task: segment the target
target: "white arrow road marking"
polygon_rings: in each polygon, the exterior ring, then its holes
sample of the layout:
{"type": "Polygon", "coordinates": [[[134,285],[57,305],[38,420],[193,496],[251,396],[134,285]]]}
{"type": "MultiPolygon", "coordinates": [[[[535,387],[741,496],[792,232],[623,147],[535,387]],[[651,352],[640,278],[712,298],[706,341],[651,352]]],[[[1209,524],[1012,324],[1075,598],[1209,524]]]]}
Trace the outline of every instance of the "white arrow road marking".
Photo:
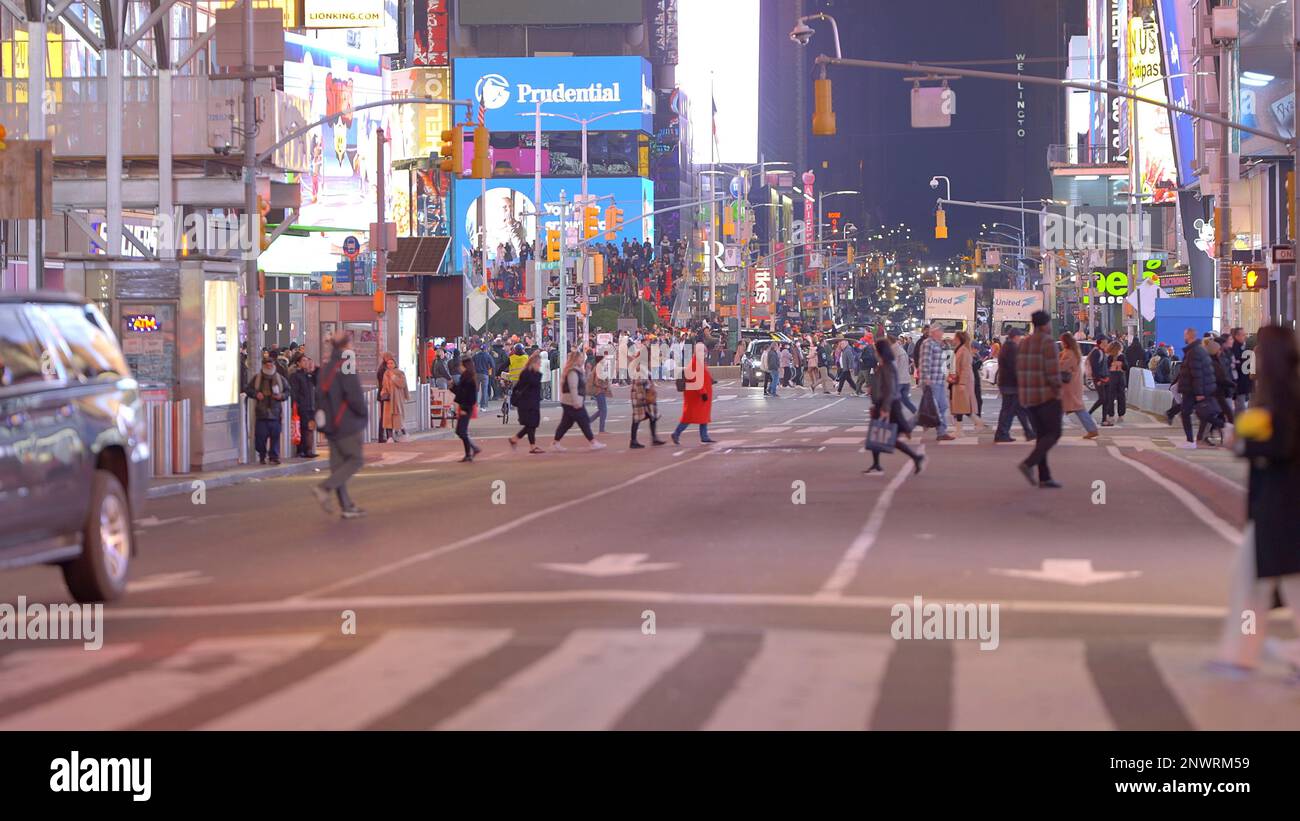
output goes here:
{"type": "Polygon", "coordinates": [[[628,575],[651,571],[666,570],[678,567],[677,563],[643,563],[649,554],[638,553],[630,554],[610,553],[593,559],[584,564],[568,563],[539,563],[542,568],[594,577],[607,577],[628,575]]]}
{"type": "Polygon", "coordinates": [[[1133,578],[1141,575],[1141,571],[1094,571],[1091,560],[1083,559],[1044,559],[1040,570],[1020,569],[991,569],[990,572],[1011,577],[1057,582],[1077,586],[1085,586],[1102,582],[1133,578]]]}
{"type": "Polygon", "coordinates": [[[197,570],[154,574],[129,582],[126,590],[133,593],[205,584],[210,582],[211,578],[200,574],[197,570]]]}

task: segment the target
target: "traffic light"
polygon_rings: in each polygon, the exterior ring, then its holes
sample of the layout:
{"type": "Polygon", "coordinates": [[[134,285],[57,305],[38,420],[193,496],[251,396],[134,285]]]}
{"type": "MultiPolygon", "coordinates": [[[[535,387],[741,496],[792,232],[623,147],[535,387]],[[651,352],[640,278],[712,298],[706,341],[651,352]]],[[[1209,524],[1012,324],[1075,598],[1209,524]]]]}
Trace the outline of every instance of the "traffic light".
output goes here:
{"type": "Polygon", "coordinates": [[[553,262],[559,260],[561,250],[560,246],[561,238],[561,234],[559,230],[553,229],[547,229],[547,246],[546,246],[547,260],[553,262]]]}
{"type": "Polygon", "coordinates": [[[472,170],[471,177],[479,179],[492,178],[492,168],[490,156],[490,134],[487,128],[482,125],[474,126],[473,135],[473,144],[474,154],[472,162],[472,170]]]}
{"type": "Polygon", "coordinates": [[[595,206],[585,206],[583,210],[583,238],[588,239],[596,237],[599,233],[599,209],[595,206]]]}
{"type": "Polygon", "coordinates": [[[605,240],[612,241],[617,238],[617,232],[621,231],[623,227],[623,210],[615,206],[611,205],[606,210],[605,221],[606,225],[605,240]]]}
{"type": "Polygon", "coordinates": [[[848,244],[846,251],[847,261],[850,266],[854,263],[855,254],[855,250],[853,244],[848,244]]]}
{"type": "Polygon", "coordinates": [[[1239,291],[1243,289],[1244,278],[1243,267],[1239,265],[1232,265],[1230,268],[1230,290],[1235,291],[1239,291]]]}
{"type": "Polygon", "coordinates": [[[832,101],[832,87],[830,79],[824,76],[814,81],[814,95],[815,107],[812,125],[813,134],[817,136],[831,136],[836,134],[836,121],[832,101]]]}
{"type": "Polygon", "coordinates": [[[378,288],[375,289],[373,296],[373,310],[375,314],[380,315],[385,314],[385,291],[378,288]]]}
{"type": "Polygon", "coordinates": [[[258,299],[265,299],[265,272],[259,269],[257,273],[257,279],[258,299]]]}
{"type": "Polygon", "coordinates": [[[6,146],[5,139],[7,133],[5,127],[0,123],[0,150],[5,150],[6,146]]]}
{"type": "Polygon", "coordinates": [[[322,274],[320,284],[321,291],[326,293],[333,292],[334,288],[334,279],[333,275],[327,274],[322,274]]]}
{"type": "Polygon", "coordinates": [[[942,208],[938,208],[935,213],[936,222],[935,229],[935,239],[948,239],[948,230],[946,224],[946,213],[942,208]]]}
{"type": "Polygon", "coordinates": [[[555,319],[557,312],[557,302],[547,302],[544,307],[544,317],[547,319],[555,319]]]}
{"type": "Polygon", "coordinates": [[[464,138],[462,126],[457,125],[452,128],[441,132],[440,164],[439,167],[442,172],[447,173],[461,174],[463,170],[463,152],[464,138]]]}
{"type": "Polygon", "coordinates": [[[268,249],[270,243],[267,238],[266,225],[266,217],[270,209],[269,203],[263,196],[257,195],[258,218],[259,247],[262,252],[268,249]]]}
{"type": "Polygon", "coordinates": [[[980,270],[983,266],[983,250],[981,246],[976,245],[974,249],[973,262],[975,268],[980,270]]]}

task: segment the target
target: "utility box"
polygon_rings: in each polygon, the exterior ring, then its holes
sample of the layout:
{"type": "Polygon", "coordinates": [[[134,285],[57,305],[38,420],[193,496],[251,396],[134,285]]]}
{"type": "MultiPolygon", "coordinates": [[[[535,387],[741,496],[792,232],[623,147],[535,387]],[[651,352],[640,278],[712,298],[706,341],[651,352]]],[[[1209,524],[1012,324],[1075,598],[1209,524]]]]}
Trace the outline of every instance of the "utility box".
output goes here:
{"type": "MultiPolygon", "coordinates": [[[[254,41],[253,46],[253,65],[266,67],[281,66],[284,62],[285,43],[282,11],[277,8],[253,8],[254,41]]],[[[214,36],[216,44],[216,64],[227,68],[244,66],[244,12],[242,7],[228,9],[220,9],[215,12],[216,32],[214,36]]]]}

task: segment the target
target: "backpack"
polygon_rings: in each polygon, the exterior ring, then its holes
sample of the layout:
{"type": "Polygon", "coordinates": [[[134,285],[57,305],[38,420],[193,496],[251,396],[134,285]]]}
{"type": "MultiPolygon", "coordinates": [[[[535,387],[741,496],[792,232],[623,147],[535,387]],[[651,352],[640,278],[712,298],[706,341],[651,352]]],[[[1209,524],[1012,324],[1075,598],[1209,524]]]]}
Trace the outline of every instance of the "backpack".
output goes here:
{"type": "Polygon", "coordinates": [[[315,420],[316,429],[327,436],[337,432],[346,408],[346,403],[341,397],[337,408],[331,407],[331,399],[329,390],[334,378],[341,371],[342,359],[335,359],[334,365],[324,379],[319,382],[317,388],[315,420]]]}

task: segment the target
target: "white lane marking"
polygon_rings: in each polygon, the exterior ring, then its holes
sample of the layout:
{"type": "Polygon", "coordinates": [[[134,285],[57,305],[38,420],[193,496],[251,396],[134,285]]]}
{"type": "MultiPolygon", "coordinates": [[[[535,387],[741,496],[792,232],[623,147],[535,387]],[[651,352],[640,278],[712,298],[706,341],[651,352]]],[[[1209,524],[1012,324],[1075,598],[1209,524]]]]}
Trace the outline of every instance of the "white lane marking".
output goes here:
{"type": "Polygon", "coordinates": [[[434,685],[463,666],[502,646],[513,633],[508,630],[392,630],[363,650],[322,671],[234,711],[200,728],[214,730],[359,730],[434,685]]]}
{"type": "Polygon", "coordinates": [[[482,730],[600,730],[610,727],[638,697],[700,642],[703,630],[662,630],[649,640],[637,630],[576,630],[559,647],[438,725],[439,729],[482,730]]]}
{"type": "Polygon", "coordinates": [[[860,565],[873,545],[883,524],[886,513],[897,490],[913,471],[913,465],[909,459],[901,465],[899,470],[878,498],[867,521],[836,567],[816,595],[817,598],[838,598],[856,575],[860,565]]]}
{"type": "Polygon", "coordinates": [[[1116,446],[1108,446],[1107,450],[1114,458],[1128,465],[1163,487],[1178,500],[1194,515],[1232,545],[1239,545],[1243,536],[1241,532],[1219,517],[1183,487],[1166,478],[1148,466],[1121,454],[1116,446]]]}
{"type": "Polygon", "coordinates": [[[760,428],[754,431],[756,433],[783,433],[792,429],[790,426],[768,426],[766,427],[760,428]]]}
{"type": "Polygon", "coordinates": [[[432,549],[409,555],[403,558],[304,592],[290,598],[296,600],[322,595],[342,588],[352,586],[427,560],[497,537],[544,517],[620,491],[667,471],[700,460],[712,454],[713,450],[707,450],[698,455],[662,466],[577,498],[520,516],[497,526],[432,549]]]}
{"type": "Polygon", "coordinates": [[[864,442],[864,437],[831,437],[824,440],[823,444],[828,445],[862,445],[864,442]]]}
{"type": "Polygon", "coordinates": [[[982,650],[978,639],[954,642],[953,721],[951,730],[1110,730],[1114,728],[1087,667],[1085,642],[1077,640],[1009,640],[1000,643],[996,649],[982,650]]]}
{"type": "MultiPolygon", "coordinates": [[[[913,593],[895,596],[824,596],[802,594],[691,593],[647,590],[559,590],[377,596],[358,596],[324,599],[287,599],[229,604],[145,607],[116,607],[105,611],[105,618],[134,620],[211,617],[335,611],[368,607],[375,609],[543,604],[569,605],[584,603],[641,603],[697,605],[709,606],[876,609],[890,609],[901,601],[909,601],[913,593]]],[[[1050,600],[1012,600],[999,602],[1005,612],[1073,615],[1223,619],[1227,607],[1211,605],[1050,600]]],[[[1288,620],[1290,611],[1285,608],[1270,612],[1270,618],[1288,620]]]]}
{"type": "MultiPolygon", "coordinates": [[[[1083,439],[1079,436],[1064,436],[1056,443],[1061,446],[1084,447],[1095,447],[1099,445],[1099,441],[1095,439],[1091,440],[1087,440],[1083,439]]],[[[999,446],[1006,444],[1023,444],[1032,445],[1032,442],[1026,442],[1021,439],[1014,443],[998,443],[999,446]]]]}
{"type": "Polygon", "coordinates": [[[204,576],[197,570],[190,570],[177,572],[152,574],[129,582],[127,586],[127,592],[135,593],[206,584],[212,581],[210,577],[204,576]]]}
{"type": "Polygon", "coordinates": [[[203,696],[223,689],[243,679],[251,677],[307,649],[320,640],[320,635],[294,635],[206,639],[195,642],[150,667],[78,691],[0,720],[0,730],[72,730],[83,731],[123,729],[187,704],[203,696]]]}
{"type": "MultiPolygon", "coordinates": [[[[1176,460],[1183,466],[1191,469],[1208,480],[1218,485],[1226,491],[1239,493],[1248,490],[1245,486],[1225,476],[1218,474],[1198,463],[1186,460],[1176,460]]],[[[1175,459],[1175,456],[1156,449],[1151,451],[1160,459],[1175,459]]]]}
{"type": "Polygon", "coordinates": [[[714,730],[864,730],[874,710],[889,656],[898,643],[890,638],[807,631],[766,630],[760,651],[750,662],[732,691],[726,695],[702,729],[714,730]]]}
{"type": "Polygon", "coordinates": [[[79,677],[131,655],[138,649],[138,645],[106,645],[91,653],[81,646],[63,646],[46,649],[18,650],[0,657],[0,702],[31,692],[46,689],[61,682],[79,677]]]}
{"type": "Polygon", "coordinates": [[[935,441],[936,446],[952,446],[959,445],[972,446],[980,444],[978,438],[974,436],[959,436],[958,438],[948,441],[935,441]]]}
{"type": "Polygon", "coordinates": [[[1111,436],[1107,437],[1117,446],[1126,447],[1131,447],[1139,450],[1152,448],[1155,444],[1153,439],[1145,437],[1125,436],[1111,436]]]}
{"type": "Polygon", "coordinates": [[[442,456],[421,460],[420,464],[437,463],[445,463],[455,461],[459,461],[459,459],[463,458],[463,453],[455,453],[442,456]]]}
{"type": "Polygon", "coordinates": [[[799,420],[825,410],[837,404],[846,400],[846,397],[834,400],[813,410],[795,417],[780,424],[789,425],[799,420]]]}
{"type": "Polygon", "coordinates": [[[381,453],[381,459],[377,462],[368,463],[367,467],[386,467],[401,464],[416,458],[420,455],[420,451],[392,451],[386,450],[381,453]]]}
{"type": "Polygon", "coordinates": [[[846,428],[846,432],[853,433],[865,433],[869,430],[868,426],[862,425],[864,426],[853,426],[846,428]]]}
{"type": "Polygon", "coordinates": [[[591,559],[584,563],[540,563],[536,566],[555,571],[594,577],[603,577],[632,575],[644,572],[673,569],[678,567],[678,563],[664,563],[644,562],[650,555],[641,553],[631,554],[609,553],[591,559]]]}
{"type": "MultiPolygon", "coordinates": [[[[389,478],[402,476],[421,475],[437,473],[437,469],[431,468],[419,469],[397,471],[386,471],[382,473],[371,473],[361,472],[357,474],[355,478],[389,478]]],[[[319,478],[310,476],[302,478],[319,478]]],[[[299,478],[297,477],[284,477],[287,478],[299,478]]]]}
{"type": "Polygon", "coordinates": [[[833,425],[827,426],[813,426],[801,428],[801,429],[795,432],[799,434],[823,433],[827,433],[835,430],[839,426],[833,425]]]}
{"type": "Polygon", "coordinates": [[[1205,670],[1205,664],[1214,658],[1215,647],[1181,642],[1152,642],[1149,652],[1164,681],[1182,707],[1196,730],[1272,730],[1300,727],[1300,704],[1295,688],[1284,683],[1285,666],[1275,662],[1264,665],[1254,674],[1235,680],[1205,670]]]}

